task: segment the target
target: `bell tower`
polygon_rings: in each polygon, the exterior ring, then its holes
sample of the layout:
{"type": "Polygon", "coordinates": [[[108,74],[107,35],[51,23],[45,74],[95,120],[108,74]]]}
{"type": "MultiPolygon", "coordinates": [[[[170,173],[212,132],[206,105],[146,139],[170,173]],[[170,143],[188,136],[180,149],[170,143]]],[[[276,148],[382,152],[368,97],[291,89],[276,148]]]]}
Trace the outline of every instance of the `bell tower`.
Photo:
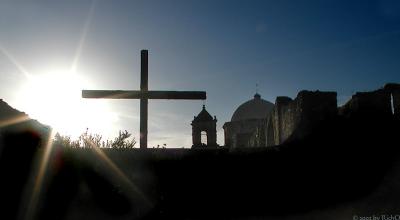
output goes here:
{"type": "Polygon", "coordinates": [[[194,119],[191,124],[192,126],[192,139],[193,143],[192,148],[203,147],[216,147],[218,146],[216,142],[217,138],[216,125],[217,120],[215,115],[214,118],[209,114],[205,108],[204,104],[202,110],[197,116],[194,116],[194,119]],[[206,143],[202,142],[202,133],[205,133],[206,137],[206,143]]]}

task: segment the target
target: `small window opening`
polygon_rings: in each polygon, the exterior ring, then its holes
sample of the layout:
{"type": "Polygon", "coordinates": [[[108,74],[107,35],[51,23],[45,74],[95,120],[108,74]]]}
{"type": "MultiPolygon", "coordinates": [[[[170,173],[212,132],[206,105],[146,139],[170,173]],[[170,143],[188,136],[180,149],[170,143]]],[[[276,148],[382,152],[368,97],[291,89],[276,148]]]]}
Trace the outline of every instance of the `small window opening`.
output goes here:
{"type": "Polygon", "coordinates": [[[391,109],[393,115],[394,113],[394,107],[393,94],[391,94],[391,109]]]}
{"type": "Polygon", "coordinates": [[[207,145],[207,132],[203,131],[201,133],[201,144],[203,145],[207,145]]]}

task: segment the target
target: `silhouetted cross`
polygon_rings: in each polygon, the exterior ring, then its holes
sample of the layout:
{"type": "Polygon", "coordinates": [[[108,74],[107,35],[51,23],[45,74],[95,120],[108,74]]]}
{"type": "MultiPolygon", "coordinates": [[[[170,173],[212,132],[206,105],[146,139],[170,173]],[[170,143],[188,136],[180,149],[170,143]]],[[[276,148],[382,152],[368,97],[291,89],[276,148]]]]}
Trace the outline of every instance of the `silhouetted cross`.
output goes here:
{"type": "Polygon", "coordinates": [[[148,120],[148,99],[176,99],[199,100],[206,100],[206,92],[200,91],[148,91],[148,50],[141,50],[141,79],[140,90],[82,90],[82,98],[97,98],[120,99],[140,99],[140,149],[147,148],[148,120]]]}

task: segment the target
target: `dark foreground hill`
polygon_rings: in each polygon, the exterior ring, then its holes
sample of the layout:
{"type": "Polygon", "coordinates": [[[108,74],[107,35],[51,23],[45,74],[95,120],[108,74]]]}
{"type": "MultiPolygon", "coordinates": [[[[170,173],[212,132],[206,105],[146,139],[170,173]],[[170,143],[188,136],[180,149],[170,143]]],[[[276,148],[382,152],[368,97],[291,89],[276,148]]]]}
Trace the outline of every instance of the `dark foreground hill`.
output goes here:
{"type": "Polygon", "coordinates": [[[50,127],[42,124],[35,120],[31,119],[28,115],[13,108],[0,99],[0,186],[0,201],[2,205],[0,207],[1,211],[0,214],[2,219],[14,219],[18,214],[25,188],[31,177],[32,165],[34,160],[37,156],[39,147],[47,142],[50,130],[50,127]]]}
{"type": "MultiPolygon", "coordinates": [[[[105,149],[100,151],[95,149],[66,149],[61,146],[54,146],[50,155],[49,166],[42,190],[35,205],[36,209],[36,219],[290,219],[352,219],[356,216],[400,215],[400,188],[399,122],[390,115],[376,116],[365,113],[350,118],[339,116],[324,122],[307,137],[274,147],[230,150],[226,149],[149,149],[144,151],[137,149],[105,149]]],[[[25,132],[4,135],[3,153],[0,161],[2,173],[1,198],[3,206],[1,215],[10,214],[22,216],[28,211],[26,204],[30,194],[29,188],[33,188],[35,181],[30,182],[27,171],[31,166],[35,154],[43,154],[46,150],[42,148],[35,148],[42,137],[32,136],[25,132]]]]}

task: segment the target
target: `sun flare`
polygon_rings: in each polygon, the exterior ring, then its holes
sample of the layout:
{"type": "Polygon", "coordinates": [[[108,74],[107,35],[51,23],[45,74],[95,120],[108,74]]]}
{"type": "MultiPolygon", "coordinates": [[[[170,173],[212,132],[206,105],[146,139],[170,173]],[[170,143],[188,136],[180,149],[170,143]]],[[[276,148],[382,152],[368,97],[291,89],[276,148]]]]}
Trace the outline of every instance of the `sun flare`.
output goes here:
{"type": "Polygon", "coordinates": [[[81,97],[81,89],[91,87],[90,83],[77,73],[66,71],[48,71],[47,73],[36,75],[32,75],[21,88],[18,95],[18,102],[20,107],[31,117],[51,126],[55,131],[65,135],[76,137],[88,128],[93,132],[99,133],[106,136],[111,135],[114,129],[112,125],[118,120],[117,115],[111,110],[109,106],[104,100],[100,101],[83,99],[81,97]]]}

